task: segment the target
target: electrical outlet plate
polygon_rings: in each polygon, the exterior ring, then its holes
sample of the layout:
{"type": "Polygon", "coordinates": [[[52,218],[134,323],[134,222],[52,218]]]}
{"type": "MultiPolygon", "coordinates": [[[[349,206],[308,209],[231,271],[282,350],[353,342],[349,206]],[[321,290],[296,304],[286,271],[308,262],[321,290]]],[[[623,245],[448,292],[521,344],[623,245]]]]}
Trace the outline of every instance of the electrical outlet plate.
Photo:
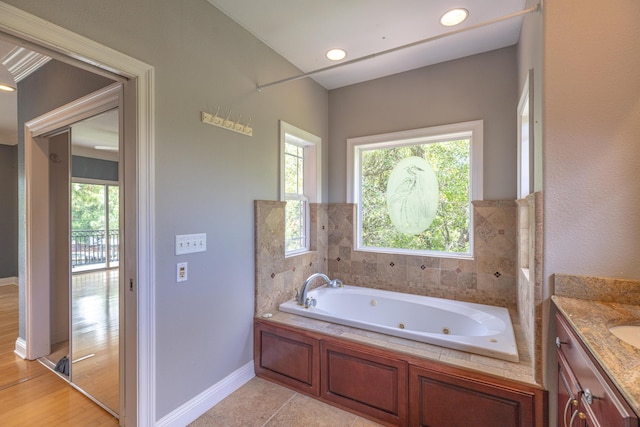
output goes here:
{"type": "Polygon", "coordinates": [[[188,277],[188,263],[186,262],[180,262],[182,263],[177,263],[177,267],[176,274],[177,274],[176,279],[177,282],[183,282],[187,281],[188,277]]]}
{"type": "Polygon", "coordinates": [[[175,242],[175,251],[176,255],[179,255],[206,251],[206,233],[198,233],[200,234],[180,235],[176,235],[175,242]]]}

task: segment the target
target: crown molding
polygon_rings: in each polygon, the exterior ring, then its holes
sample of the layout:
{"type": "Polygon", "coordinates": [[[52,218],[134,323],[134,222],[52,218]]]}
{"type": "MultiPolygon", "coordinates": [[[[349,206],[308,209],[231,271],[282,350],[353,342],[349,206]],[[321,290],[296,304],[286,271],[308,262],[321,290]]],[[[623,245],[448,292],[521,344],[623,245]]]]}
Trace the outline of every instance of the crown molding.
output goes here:
{"type": "Polygon", "coordinates": [[[51,57],[35,52],[29,50],[23,47],[16,47],[1,59],[2,63],[12,75],[16,83],[17,83],[32,73],[45,64],[51,59],[51,57]]]}

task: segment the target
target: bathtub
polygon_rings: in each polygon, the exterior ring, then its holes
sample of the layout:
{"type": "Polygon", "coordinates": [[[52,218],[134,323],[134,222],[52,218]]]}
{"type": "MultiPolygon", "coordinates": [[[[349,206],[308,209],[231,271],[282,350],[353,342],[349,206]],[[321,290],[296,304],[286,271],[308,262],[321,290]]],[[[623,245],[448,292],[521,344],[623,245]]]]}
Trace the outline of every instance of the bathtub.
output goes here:
{"type": "Polygon", "coordinates": [[[278,306],[281,311],[330,322],[363,329],[445,347],[514,362],[519,362],[518,353],[510,317],[507,308],[422,296],[345,285],[341,288],[330,288],[323,286],[310,291],[306,295],[315,299],[316,305],[308,308],[298,305],[294,299],[278,306]]]}

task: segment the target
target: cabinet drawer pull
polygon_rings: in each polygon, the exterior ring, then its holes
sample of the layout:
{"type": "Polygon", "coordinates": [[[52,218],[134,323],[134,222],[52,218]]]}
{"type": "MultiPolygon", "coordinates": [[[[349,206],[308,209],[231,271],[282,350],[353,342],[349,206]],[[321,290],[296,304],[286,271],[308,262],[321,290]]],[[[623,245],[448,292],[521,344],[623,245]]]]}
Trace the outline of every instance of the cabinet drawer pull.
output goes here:
{"type": "Polygon", "coordinates": [[[569,344],[568,342],[564,342],[560,340],[560,337],[556,337],[555,342],[556,347],[559,349],[560,349],[561,345],[564,344],[569,344]]]}

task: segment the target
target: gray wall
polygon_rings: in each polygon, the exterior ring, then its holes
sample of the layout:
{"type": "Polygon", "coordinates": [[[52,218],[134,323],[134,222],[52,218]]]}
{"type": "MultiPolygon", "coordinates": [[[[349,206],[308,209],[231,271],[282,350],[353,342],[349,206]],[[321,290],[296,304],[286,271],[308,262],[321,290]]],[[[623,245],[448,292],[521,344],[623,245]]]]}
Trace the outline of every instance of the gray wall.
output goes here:
{"type": "Polygon", "coordinates": [[[329,96],[330,127],[329,166],[330,202],[338,203],[346,201],[346,141],[349,138],[482,119],[484,123],[484,200],[516,199],[516,123],[516,111],[518,98],[516,58],[515,46],[501,49],[402,73],[330,91],[329,96]]]}
{"type": "MultiPolygon", "coordinates": [[[[156,302],[156,393],[157,417],[164,416],[253,359],[252,322],[254,302],[254,257],[253,200],[278,198],[278,119],[284,120],[321,137],[324,144],[328,135],[328,92],[308,79],[266,89],[259,93],[255,89],[256,83],[271,81],[299,73],[291,65],[204,0],[130,0],[115,7],[112,3],[95,0],[82,1],[62,0],[53,3],[36,0],[8,0],[10,4],[145,62],[155,67],[155,204],[156,302]],[[243,116],[243,121],[251,117],[254,136],[248,137],[200,123],[200,111],[215,112],[217,106],[243,116]],[[175,234],[207,233],[207,253],[174,256],[175,234]],[[188,282],[175,283],[176,262],[189,262],[188,282]]],[[[323,201],[327,201],[327,187],[325,179],[323,201]]]]}
{"type": "MultiPolygon", "coordinates": [[[[18,224],[25,224],[26,219],[25,204],[24,171],[24,124],[30,120],[101,88],[113,83],[113,81],[105,78],[54,60],[52,60],[23,80],[18,83],[18,177],[18,224]]],[[[20,310],[19,323],[19,336],[25,338],[25,293],[24,274],[26,266],[25,250],[26,242],[26,229],[21,225],[18,229],[18,264],[20,292],[19,297],[20,310]]]]}
{"type": "Polygon", "coordinates": [[[18,154],[18,147],[5,145],[0,144],[0,252],[0,278],[18,277],[18,220],[18,200],[17,196],[18,192],[18,154]]]}

